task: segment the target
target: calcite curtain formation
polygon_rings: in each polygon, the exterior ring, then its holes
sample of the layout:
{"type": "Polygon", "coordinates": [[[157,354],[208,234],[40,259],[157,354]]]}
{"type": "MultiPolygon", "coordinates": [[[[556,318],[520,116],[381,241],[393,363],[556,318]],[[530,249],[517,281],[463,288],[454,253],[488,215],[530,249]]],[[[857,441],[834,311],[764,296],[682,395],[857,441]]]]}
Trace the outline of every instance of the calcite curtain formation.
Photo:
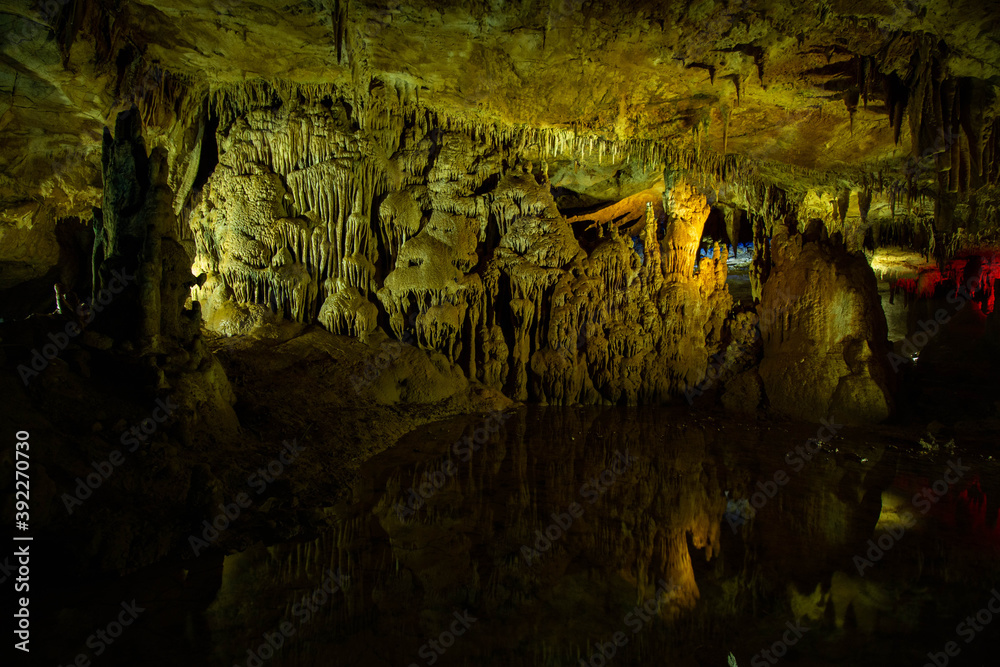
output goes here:
{"type": "MultiPolygon", "coordinates": [[[[725,400],[818,419],[836,406],[864,420],[892,411],[870,271],[853,260],[890,244],[941,262],[992,243],[1000,226],[996,67],[1000,54],[990,35],[997,17],[972,2],[951,7],[876,2],[805,12],[776,3],[635,3],[629,13],[610,3],[297,3],[273,9],[266,4],[83,1],[2,14],[16,34],[3,45],[15,67],[0,127],[33,126],[22,98],[45,100],[44,110],[70,109],[84,142],[97,143],[102,126],[134,103],[148,149],[165,149],[177,237],[204,278],[192,292],[212,330],[240,334],[280,319],[311,323],[367,341],[385,334],[436,352],[470,377],[513,397],[555,403],[632,403],[664,400],[710,384],[731,395],[725,400]],[[781,373],[751,368],[765,356],[788,359],[816,351],[809,373],[822,378],[807,414],[796,411],[781,373]],[[751,303],[734,304],[726,288],[726,249],[711,246],[752,240],[751,303]],[[781,265],[809,283],[788,314],[758,327],[765,315],[785,306],[767,286],[781,265]],[[816,305],[832,298],[850,304],[838,311],[816,305]],[[825,233],[806,234],[817,220],[825,233]],[[839,261],[849,270],[828,276],[839,261]]],[[[40,132],[16,134],[18,146],[45,147],[19,162],[0,156],[0,174],[14,185],[0,231],[9,288],[24,278],[41,279],[62,251],[49,232],[60,222],[88,222],[101,197],[94,149],[82,165],[49,167],[60,140],[40,132]]],[[[100,246],[117,253],[100,215],[114,215],[113,201],[92,217],[100,246]]],[[[976,299],[990,301],[994,285],[981,276],[976,299]]]]}
{"type": "MultiPolygon", "coordinates": [[[[657,402],[738,378],[729,399],[752,411],[772,390],[783,413],[817,419],[835,406],[851,420],[882,419],[892,411],[882,358],[874,357],[869,366],[839,362],[841,349],[858,339],[866,350],[884,348],[874,324],[879,309],[864,269],[848,285],[811,283],[802,321],[782,320],[788,329],[803,328],[809,341],[835,324],[842,328],[822,339],[835,350],[811,354],[812,374],[825,378],[808,408],[796,408],[798,392],[781,372],[760,375],[751,367],[767,349],[775,360],[804,352],[759,345],[754,337],[755,313],[735,310],[726,285],[728,248],[717,243],[708,257],[698,258],[711,205],[725,192],[725,236],[737,240],[741,223],[752,226],[754,257],[750,280],[763,313],[771,305],[764,287],[775,260],[771,253],[776,235],[784,246],[804,228],[801,213],[783,189],[764,183],[752,161],[679,151],[654,142],[611,142],[566,131],[481,125],[440,117],[373,79],[361,98],[330,87],[223,89],[213,96],[217,156],[201,191],[177,168],[179,228],[195,255],[194,272],[206,278],[191,296],[202,303],[208,327],[225,334],[247,333],[279,319],[319,323],[334,333],[368,339],[377,330],[435,352],[473,378],[516,399],[568,404],[657,402]],[[549,171],[590,156],[616,163],[620,151],[659,175],[662,207],[647,201],[636,225],[622,226],[620,217],[596,222],[597,240],[585,241],[556,204],[549,171]],[[821,290],[865,293],[858,320],[831,321],[814,310],[821,290]],[[836,390],[843,382],[862,384],[859,388],[836,390]]],[[[809,270],[820,269],[840,249],[813,253],[809,270]]]]}
{"type": "Polygon", "coordinates": [[[601,241],[587,253],[552,197],[545,159],[604,149],[604,144],[557,133],[506,134],[489,128],[443,127],[431,113],[390,114],[375,95],[362,110],[342,98],[325,97],[317,103],[288,103],[220,116],[218,162],[183,230],[196,248],[195,271],[208,274],[193,296],[202,302],[208,325],[225,333],[246,332],[275,313],[296,321],[318,321],[332,332],[366,338],[380,326],[399,339],[411,333],[420,346],[440,352],[476,379],[519,398],[561,403],[663,400],[702,380],[706,359],[724,342],[724,320],[732,304],[725,287],[725,253],[718,251],[696,271],[695,264],[709,205],[703,192],[682,180],[667,194],[670,220],[658,220],[648,206],[640,235],[641,257],[615,224],[605,225],[601,241]],[[660,230],[667,234],[661,251],[660,230]]]}

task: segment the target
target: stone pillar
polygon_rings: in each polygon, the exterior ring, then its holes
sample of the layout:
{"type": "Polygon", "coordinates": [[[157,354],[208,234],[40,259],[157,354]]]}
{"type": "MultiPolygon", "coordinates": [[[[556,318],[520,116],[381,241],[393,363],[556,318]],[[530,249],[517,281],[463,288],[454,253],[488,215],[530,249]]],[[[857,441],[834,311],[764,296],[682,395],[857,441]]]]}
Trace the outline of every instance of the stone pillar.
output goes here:
{"type": "Polygon", "coordinates": [[[95,309],[100,309],[94,320],[94,329],[120,340],[139,340],[142,318],[142,299],[137,277],[142,256],[146,246],[146,222],[143,210],[149,189],[149,165],[141,130],[141,117],[134,107],[118,116],[114,138],[107,127],[104,131],[102,165],[104,189],[102,207],[94,216],[95,236],[93,260],[93,301],[95,309]]]}
{"type": "Polygon", "coordinates": [[[771,275],[763,287],[759,311],[764,354],[759,370],[772,410],[781,415],[812,421],[828,419],[843,423],[871,423],[886,419],[893,411],[892,389],[895,384],[888,355],[887,328],[872,270],[862,255],[848,253],[843,244],[821,239],[810,241],[777,228],[772,243],[774,265],[771,275]]]}
{"type": "Polygon", "coordinates": [[[682,281],[692,277],[702,235],[710,210],[706,197],[696,188],[683,181],[677,181],[665,196],[668,219],[663,249],[664,273],[668,282],[682,281]]]}
{"type": "Polygon", "coordinates": [[[652,204],[647,201],[645,225],[640,235],[645,259],[641,271],[644,284],[655,293],[659,290],[663,283],[663,275],[661,249],[657,234],[658,222],[652,204]]]}

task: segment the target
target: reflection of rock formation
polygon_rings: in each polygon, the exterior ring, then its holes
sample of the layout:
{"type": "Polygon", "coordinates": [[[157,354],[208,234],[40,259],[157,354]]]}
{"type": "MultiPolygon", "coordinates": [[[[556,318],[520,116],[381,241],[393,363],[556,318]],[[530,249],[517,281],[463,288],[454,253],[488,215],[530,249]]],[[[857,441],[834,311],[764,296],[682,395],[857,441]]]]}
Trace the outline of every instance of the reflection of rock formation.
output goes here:
{"type": "MultiPolygon", "coordinates": [[[[322,581],[325,570],[341,568],[351,577],[352,589],[331,601],[293,643],[317,664],[344,651],[374,665],[406,663],[429,637],[436,637],[455,610],[468,609],[477,619],[475,641],[456,643],[451,660],[483,665],[539,664],[544,653],[554,665],[621,629],[634,639],[618,658],[621,664],[643,664],[647,650],[670,658],[691,650],[717,631],[733,638],[730,649],[749,656],[763,644],[760,632],[747,627],[781,628],[789,618],[805,623],[816,640],[848,639],[864,650],[940,622],[928,609],[935,596],[914,574],[938,534],[929,524],[902,539],[886,560],[859,577],[851,560],[877,532],[880,500],[899,463],[881,447],[866,448],[863,462],[825,452],[797,472],[783,457],[815,431],[806,425],[786,434],[729,423],[705,429],[662,409],[547,409],[516,413],[475,451],[462,448],[463,435],[474,439],[484,420],[468,417],[422,429],[364,467],[351,508],[339,514],[334,527],[315,540],[298,544],[281,544],[227,557],[223,592],[205,615],[221,651],[239,652],[275,623],[273,609],[286,611],[322,581]],[[791,478],[744,525],[733,530],[723,518],[727,498],[750,498],[780,469],[791,478]],[[652,597],[661,578],[680,588],[660,597],[651,621],[634,638],[625,620],[637,604],[652,597]],[[537,542],[576,501],[583,509],[566,530],[549,530],[549,544],[537,542]],[[627,451],[635,463],[615,473],[616,452],[627,451]],[[397,503],[409,501],[417,509],[402,514],[397,503]],[[522,548],[540,549],[529,564],[522,548]],[[415,502],[411,489],[423,489],[424,498],[415,502]]],[[[943,545],[949,571],[984,556],[953,539],[943,545]]],[[[938,594],[954,594],[954,580],[938,584],[938,594]]]]}
{"type": "MultiPolygon", "coordinates": [[[[504,526],[488,549],[494,561],[505,565],[493,575],[497,591],[529,589],[564,571],[569,562],[581,558],[616,571],[637,597],[646,597],[654,592],[658,578],[667,578],[679,587],[671,599],[671,609],[691,609],[699,595],[688,550],[688,540],[710,560],[719,542],[719,519],[724,507],[723,496],[711,472],[706,480],[692,472],[700,471],[706,444],[701,432],[668,433],[668,428],[624,421],[621,414],[548,415],[553,419],[524,418],[506,423],[507,436],[468,457],[444,454],[459,471],[454,481],[433,497],[410,519],[401,520],[392,510],[396,501],[405,501],[408,488],[419,488],[425,475],[440,467],[439,460],[413,469],[412,477],[393,475],[388,482],[382,525],[393,540],[420,546],[417,555],[446,535],[437,531],[458,521],[504,526]],[[539,537],[553,521],[552,514],[566,514],[573,502],[582,506],[582,516],[547,548],[543,545],[536,562],[525,559],[522,546],[534,548],[539,537]],[[645,442],[659,442],[669,437],[674,454],[668,461],[659,461],[645,442]],[[544,454],[536,448],[542,441],[548,445],[544,454]]],[[[424,566],[403,552],[396,557],[419,577],[424,566]]],[[[424,581],[425,596],[449,595],[447,586],[439,590],[431,581],[424,581]]],[[[488,604],[502,607],[503,596],[488,604]]],[[[434,567],[450,568],[437,558],[434,567]]]]}
{"type": "MultiPolygon", "coordinates": [[[[252,629],[266,609],[289,608],[329,568],[344,567],[355,587],[321,612],[317,626],[301,630],[319,654],[334,648],[324,636],[333,625],[353,628],[338,649],[370,657],[373,636],[393,637],[386,661],[406,661],[429,636],[435,636],[454,610],[469,609],[478,619],[475,642],[456,643],[455,655],[473,660],[503,654],[522,643],[570,654],[586,636],[597,637],[618,629],[635,605],[654,597],[658,603],[647,641],[664,641],[662,621],[689,614],[701,597],[694,570],[718,556],[724,499],[716,470],[705,466],[709,441],[700,429],[681,430],[662,422],[635,419],[634,413],[589,411],[571,413],[553,411],[514,415],[475,452],[451,447],[484,424],[470,417],[413,437],[412,442],[425,450],[420,461],[392,464],[383,459],[367,466],[370,482],[358,486],[357,505],[336,528],[310,543],[274,547],[228,558],[223,593],[209,611],[209,620],[223,643],[234,629],[252,629]],[[583,513],[529,565],[521,551],[553,522],[552,513],[566,515],[575,501],[583,513]],[[451,466],[455,468],[411,516],[401,516],[395,504],[407,501],[410,487],[429,489],[427,482],[451,466]],[[656,599],[660,578],[678,587],[656,599]],[[620,464],[626,451],[632,462],[620,464]],[[673,454],[661,457],[665,445],[673,454]]],[[[392,455],[412,457],[415,450],[406,444],[392,455]]]]}
{"type": "MultiPolygon", "coordinates": [[[[722,656],[705,664],[723,664],[730,649],[741,662],[782,635],[790,618],[809,627],[809,641],[844,652],[842,664],[901,664],[891,652],[902,643],[954,624],[960,610],[978,610],[997,570],[996,508],[986,498],[995,493],[996,478],[965,480],[861,576],[853,557],[865,554],[886,526],[887,508],[910,509],[912,493],[942,473],[937,463],[901,458],[883,445],[847,449],[862,433],[854,433],[797,469],[784,456],[816,432],[808,425],[765,426],[693,420],[681,409],[536,408],[510,415],[496,437],[476,435],[487,420],[470,416],[426,426],[364,465],[350,501],[333,507],[330,497],[298,505],[273,496],[227,532],[227,540],[245,545],[263,522],[293,534],[302,521],[327,524],[316,538],[256,545],[227,556],[220,574],[212,561],[189,561],[187,579],[173,567],[162,579],[146,569],[123,581],[151,598],[147,638],[123,664],[180,665],[179,657],[208,656],[203,664],[238,664],[284,621],[295,629],[272,664],[339,664],[347,654],[360,664],[384,667],[411,663],[422,645],[445,630],[455,611],[468,610],[477,620],[470,641],[456,642],[447,659],[452,663],[489,666],[572,664],[618,630],[631,639],[616,657],[616,665],[646,665],[649,655],[679,663],[715,637],[727,637],[722,656]],[[755,516],[733,530],[723,516],[727,501],[752,499],[779,469],[790,477],[769,500],[754,499],[755,516]],[[583,512],[529,565],[521,552],[576,501],[583,512]],[[316,597],[312,610],[302,599],[321,589],[331,570],[348,575],[349,587],[316,597]],[[410,487],[425,488],[426,499],[415,512],[401,517],[395,504],[408,498],[410,487]],[[654,610],[636,632],[634,607],[651,599],[654,610]],[[615,475],[615,453],[626,450],[636,463],[615,475]],[[680,587],[654,599],[660,578],[680,587]],[[462,449],[463,435],[482,444],[476,451],[462,449]],[[899,470],[912,470],[915,477],[892,480],[899,470]],[[885,646],[889,660],[875,659],[885,646]]],[[[60,646],[92,631],[93,595],[83,595],[81,609],[59,612],[60,623],[45,624],[60,646]]],[[[293,481],[298,498],[303,478],[293,481]]],[[[345,340],[314,331],[327,340],[345,340]]]]}

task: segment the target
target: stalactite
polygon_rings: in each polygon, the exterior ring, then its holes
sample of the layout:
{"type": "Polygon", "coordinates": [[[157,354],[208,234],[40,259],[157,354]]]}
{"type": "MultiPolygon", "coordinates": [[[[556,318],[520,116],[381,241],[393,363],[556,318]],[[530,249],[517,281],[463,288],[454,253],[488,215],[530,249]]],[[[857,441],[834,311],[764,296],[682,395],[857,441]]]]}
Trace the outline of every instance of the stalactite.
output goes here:
{"type": "Polygon", "coordinates": [[[730,184],[753,202],[757,227],[771,228],[787,214],[788,200],[761,177],[758,162],[724,153],[654,141],[609,139],[579,128],[530,128],[431,112],[398,86],[383,85],[359,71],[360,92],[259,82],[213,90],[211,100],[219,116],[220,168],[206,187],[207,202],[193,223],[200,260],[237,302],[268,305],[300,321],[318,320],[335,333],[365,337],[377,324],[380,306],[398,338],[413,326],[420,346],[436,349],[494,387],[512,386],[517,397],[543,394],[557,402],[660,400],[701,379],[714,339],[704,331],[723,331],[713,318],[725,311],[725,261],[721,246],[696,276],[693,261],[678,266],[676,253],[659,253],[655,217],[649,209],[642,232],[643,262],[615,226],[588,257],[552,201],[551,187],[523,155],[543,165],[559,160],[622,161],[704,175],[706,182],[730,184]],[[239,233],[253,238],[246,255],[233,253],[239,233]],[[670,290],[661,289],[666,274],[674,281],[670,290]],[[686,322],[696,310],[705,321],[686,322]]]}

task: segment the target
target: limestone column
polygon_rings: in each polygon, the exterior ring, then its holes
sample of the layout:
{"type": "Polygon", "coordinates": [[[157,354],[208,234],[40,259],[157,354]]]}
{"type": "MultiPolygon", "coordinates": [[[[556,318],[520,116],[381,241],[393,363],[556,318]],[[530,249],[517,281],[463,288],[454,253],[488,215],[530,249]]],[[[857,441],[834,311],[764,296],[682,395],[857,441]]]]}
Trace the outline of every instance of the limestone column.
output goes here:
{"type": "Polygon", "coordinates": [[[668,219],[664,243],[664,272],[667,282],[683,281],[692,278],[703,231],[710,212],[710,208],[706,198],[698,189],[682,180],[678,180],[669,191],[665,198],[668,219]]]}

